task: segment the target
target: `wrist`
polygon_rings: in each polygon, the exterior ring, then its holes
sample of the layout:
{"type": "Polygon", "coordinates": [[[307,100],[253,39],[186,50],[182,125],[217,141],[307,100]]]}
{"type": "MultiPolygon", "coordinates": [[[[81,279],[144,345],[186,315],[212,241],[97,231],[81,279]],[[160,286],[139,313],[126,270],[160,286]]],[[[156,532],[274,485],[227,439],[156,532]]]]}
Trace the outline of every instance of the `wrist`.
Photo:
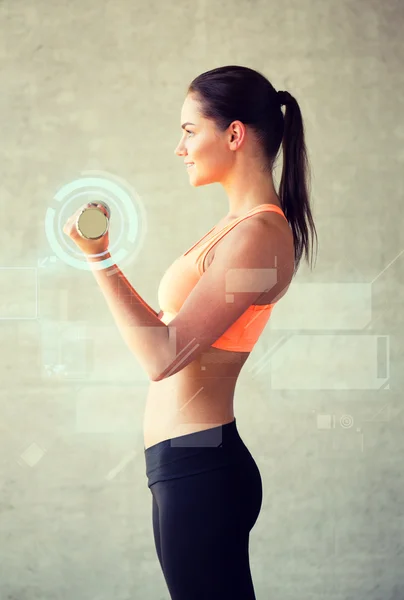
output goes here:
{"type": "Polygon", "coordinates": [[[111,255],[109,251],[103,253],[100,255],[96,255],[86,254],[86,260],[89,262],[100,262],[107,259],[111,258],[111,255]]]}

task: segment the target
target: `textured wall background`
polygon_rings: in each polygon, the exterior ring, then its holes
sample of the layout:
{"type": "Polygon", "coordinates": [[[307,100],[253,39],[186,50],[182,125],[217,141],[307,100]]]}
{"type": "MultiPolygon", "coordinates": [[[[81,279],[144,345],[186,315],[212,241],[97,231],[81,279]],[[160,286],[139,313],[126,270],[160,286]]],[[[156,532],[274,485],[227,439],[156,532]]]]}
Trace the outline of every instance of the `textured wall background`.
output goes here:
{"type": "MultiPolygon", "coordinates": [[[[402,40],[404,9],[401,1],[236,0],[160,1],[96,0],[0,0],[0,203],[1,211],[0,296],[0,600],[91,600],[168,599],[168,594],[154,549],[151,518],[151,496],[146,484],[141,423],[148,379],[123,342],[93,276],[83,267],[59,257],[50,245],[45,225],[56,191],[93,171],[119,178],[137,191],[143,211],[142,234],[131,247],[130,257],[118,263],[136,290],[157,311],[157,285],[168,264],[227,213],[227,199],[219,185],[192,189],[181,159],[173,154],[180,137],[180,113],[187,86],[197,74],[217,66],[239,64],[261,70],[278,89],[286,89],[298,98],[303,114],[312,169],[313,210],[319,237],[319,256],[313,273],[304,263],[243,370],[236,391],[236,424],[263,473],[264,499],[261,514],[251,536],[252,571],[258,600],[399,600],[404,598],[403,349],[403,274],[404,50],[402,40]]],[[[118,238],[118,210],[111,219],[111,239],[118,238]]],[[[63,245],[61,227],[55,227],[56,242],[63,245]]],[[[280,182],[281,162],[274,177],[280,182]]]]}

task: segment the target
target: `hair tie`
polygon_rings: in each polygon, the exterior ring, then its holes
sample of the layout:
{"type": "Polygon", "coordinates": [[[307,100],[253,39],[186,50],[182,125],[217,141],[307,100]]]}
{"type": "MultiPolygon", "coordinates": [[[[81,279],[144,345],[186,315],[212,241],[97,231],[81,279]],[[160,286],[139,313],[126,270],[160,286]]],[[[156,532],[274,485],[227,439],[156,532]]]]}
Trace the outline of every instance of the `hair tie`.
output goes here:
{"type": "Polygon", "coordinates": [[[277,93],[280,104],[282,106],[287,104],[287,100],[288,92],[284,91],[278,91],[277,93]]]}

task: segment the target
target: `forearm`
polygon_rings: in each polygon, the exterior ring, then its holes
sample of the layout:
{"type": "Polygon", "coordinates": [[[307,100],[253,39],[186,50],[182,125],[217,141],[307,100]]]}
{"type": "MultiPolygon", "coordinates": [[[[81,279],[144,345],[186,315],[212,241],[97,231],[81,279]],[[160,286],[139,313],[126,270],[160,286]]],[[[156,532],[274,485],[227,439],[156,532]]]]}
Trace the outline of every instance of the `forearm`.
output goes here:
{"type": "MultiPolygon", "coordinates": [[[[120,269],[115,264],[106,268],[100,268],[100,259],[86,257],[98,284],[101,289],[119,330],[126,344],[145,370],[151,380],[160,372],[163,364],[163,357],[167,354],[168,342],[168,327],[158,318],[157,314],[137,293],[125,277],[120,269]]],[[[111,258],[111,254],[105,254],[101,260],[111,258]]]]}

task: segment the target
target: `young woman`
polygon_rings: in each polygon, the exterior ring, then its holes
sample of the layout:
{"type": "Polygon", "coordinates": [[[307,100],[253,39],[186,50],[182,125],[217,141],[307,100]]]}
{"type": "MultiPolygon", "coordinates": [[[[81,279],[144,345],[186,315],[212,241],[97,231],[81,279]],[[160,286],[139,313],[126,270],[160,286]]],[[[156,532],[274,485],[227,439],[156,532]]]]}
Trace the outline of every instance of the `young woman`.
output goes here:
{"type": "Polygon", "coordinates": [[[179,336],[185,326],[203,349],[185,366],[180,364],[171,376],[153,381],[148,395],[144,422],[145,452],[148,481],[153,499],[153,530],[158,557],[173,600],[255,600],[249,562],[249,534],[259,515],[262,501],[262,485],[258,467],[237,431],[233,408],[234,392],[239,374],[270,315],[273,306],[285,293],[298,266],[303,250],[308,254],[309,244],[308,233],[315,234],[307,188],[307,161],[301,113],[297,101],[287,92],[277,92],[262,74],[248,68],[228,66],[203,73],[191,83],[181,113],[183,135],[175,152],[185,163],[190,183],[195,187],[215,183],[221,183],[228,197],[229,211],[209,233],[174,262],[165,274],[158,288],[162,322],[179,328],[179,336]],[[283,170],[279,194],[275,190],[271,171],[283,140],[283,170]],[[208,279],[210,269],[212,274],[204,289],[200,287],[197,297],[191,297],[202,277],[208,279]],[[285,104],[285,118],[281,109],[285,104]]]}
{"type": "MultiPolygon", "coordinates": [[[[116,265],[93,271],[124,338],[151,379],[144,417],[144,433],[146,472],[152,497],[152,519],[156,551],[172,600],[255,600],[249,561],[249,535],[258,517],[262,502],[262,483],[258,466],[238,433],[233,407],[235,386],[242,367],[267,323],[274,305],[286,293],[304,252],[307,260],[316,232],[310,208],[308,189],[308,165],[301,112],[296,99],[287,92],[278,92],[261,73],[241,66],[227,66],[202,73],[190,85],[182,108],[181,123],[184,131],[175,153],[185,162],[190,183],[195,187],[215,183],[222,184],[228,198],[228,212],[217,225],[172,264],[162,278],[159,289],[160,315],[152,310],[130,285],[116,265]],[[278,195],[275,190],[272,173],[281,144],[283,148],[283,170],[278,195]]],[[[86,253],[93,252],[88,262],[96,262],[99,257],[109,259],[107,235],[95,245],[74,234],[75,240],[86,253]]],[[[72,220],[66,230],[75,231],[72,220]]]]}

